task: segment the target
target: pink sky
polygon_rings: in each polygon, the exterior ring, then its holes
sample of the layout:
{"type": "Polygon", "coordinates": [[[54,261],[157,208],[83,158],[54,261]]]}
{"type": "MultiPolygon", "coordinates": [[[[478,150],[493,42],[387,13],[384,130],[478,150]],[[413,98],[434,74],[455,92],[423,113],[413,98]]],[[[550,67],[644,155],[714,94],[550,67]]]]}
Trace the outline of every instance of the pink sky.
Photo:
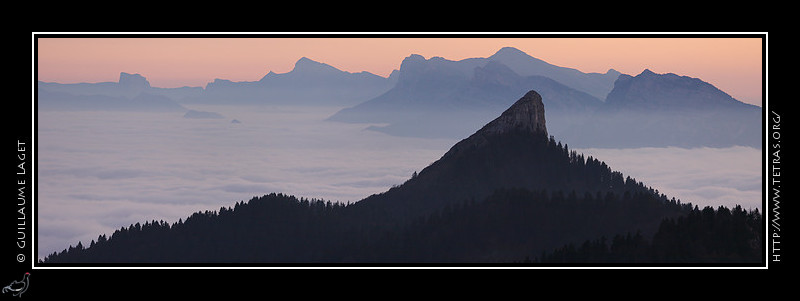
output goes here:
{"type": "Polygon", "coordinates": [[[366,71],[383,76],[400,67],[401,60],[411,54],[419,54],[427,58],[438,56],[453,60],[475,57],[488,57],[504,46],[514,47],[532,56],[558,66],[574,68],[584,72],[605,72],[610,68],[635,76],[646,68],[658,73],[671,73],[699,78],[714,85],[740,101],[762,105],[762,39],[758,37],[684,35],[685,38],[660,37],[656,35],[647,38],[618,36],[612,37],[582,35],[578,37],[538,35],[534,37],[510,38],[488,35],[455,36],[443,37],[420,34],[413,38],[398,38],[388,34],[377,37],[338,38],[335,34],[324,38],[292,37],[288,38],[236,37],[208,38],[204,36],[177,38],[135,38],[118,35],[122,38],[81,38],[52,36],[37,39],[38,81],[67,83],[90,82],[116,82],[120,72],[138,73],[146,77],[153,87],[203,86],[217,78],[238,81],[256,81],[271,71],[278,73],[289,72],[298,58],[305,57],[331,65],[341,70],[352,72],[366,71]]]}

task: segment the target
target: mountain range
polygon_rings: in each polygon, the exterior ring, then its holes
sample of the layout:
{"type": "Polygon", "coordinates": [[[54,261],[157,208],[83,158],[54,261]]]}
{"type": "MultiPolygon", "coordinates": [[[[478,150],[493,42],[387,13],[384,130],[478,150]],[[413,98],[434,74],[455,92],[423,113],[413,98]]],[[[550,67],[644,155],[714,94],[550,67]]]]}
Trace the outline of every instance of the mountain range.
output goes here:
{"type": "Polygon", "coordinates": [[[762,111],[760,107],[741,102],[710,84],[699,79],[670,73],[658,74],[645,69],[641,74],[634,76],[620,75],[603,105],[592,114],[560,132],[561,136],[578,146],[603,147],[660,147],[673,146],[690,148],[695,147],[726,147],[738,145],[761,148],[762,142],[762,111]]]}
{"type": "Polygon", "coordinates": [[[511,263],[535,258],[564,261],[571,244],[614,237],[615,246],[626,244],[638,248],[652,241],[654,253],[635,252],[619,255],[620,248],[612,248],[614,260],[625,262],[714,262],[757,263],[762,261],[758,213],[724,209],[701,210],[659,193],[630,177],[625,177],[597,159],[579,154],[549,136],[542,96],[535,91],[528,91],[498,116],[468,137],[457,143],[439,159],[400,185],[352,204],[345,205],[272,193],[214,211],[198,212],[173,224],[157,221],[123,227],[107,237],[104,233],[84,247],[82,243],[46,257],[40,264],[82,263],[132,263],[325,264],[378,263],[382,264],[511,263]],[[726,237],[722,242],[698,239],[708,237],[726,237]],[[687,227],[684,233],[674,233],[675,227],[687,227]],[[636,239],[624,239],[626,234],[636,233],[636,239]],[[686,225],[688,216],[693,224],[686,225]]]}
{"type": "Polygon", "coordinates": [[[121,73],[119,83],[74,84],[38,83],[38,104],[40,109],[59,110],[189,110],[183,107],[195,104],[257,105],[318,105],[344,107],[326,120],[333,122],[364,123],[368,129],[396,136],[461,139],[478,129],[511,105],[510,100],[530,90],[536,90],[543,96],[550,122],[550,132],[577,147],[658,147],[669,146],[692,147],[723,147],[739,145],[761,148],[761,107],[743,103],[701,79],[668,73],[659,75],[647,69],[634,77],[611,69],[604,73],[584,73],[575,69],[556,66],[533,57],[515,48],[506,46],[487,58],[475,58],[453,61],[440,57],[425,58],[415,54],[406,57],[399,68],[386,78],[368,72],[352,73],[304,57],[298,60],[292,70],[286,73],[269,72],[258,81],[235,81],[216,79],[205,87],[153,88],[142,75],[121,73]]]}
{"type": "MultiPolygon", "coordinates": [[[[394,83],[396,77],[390,76],[386,78],[368,72],[352,73],[339,70],[329,65],[303,57],[296,62],[293,69],[286,73],[275,73],[271,71],[258,81],[243,81],[239,82],[222,79],[216,79],[203,87],[160,88],[152,87],[142,75],[122,72],[118,82],[63,84],[39,81],[37,86],[40,94],[39,105],[45,109],[67,109],[82,110],[91,108],[89,104],[112,109],[117,108],[114,99],[126,98],[131,99],[143,94],[161,98],[184,105],[201,104],[236,105],[303,105],[348,106],[355,105],[388,90],[394,83]],[[71,100],[85,96],[99,97],[87,104],[76,104],[71,100]],[[55,92],[58,98],[50,97],[55,92]],[[103,103],[107,98],[109,103],[103,103]]],[[[127,109],[123,105],[119,109],[127,109]]],[[[153,110],[159,109],[155,105],[153,110]]]]}
{"type": "Polygon", "coordinates": [[[660,147],[669,146],[692,147],[725,147],[739,145],[761,148],[761,107],[740,102],[712,85],[699,79],[668,73],[659,75],[647,69],[637,76],[621,74],[613,69],[604,74],[585,74],[573,69],[550,65],[512,48],[504,48],[488,58],[479,58],[451,61],[436,57],[427,60],[417,54],[406,57],[398,71],[398,82],[392,89],[381,95],[358,105],[343,109],[330,117],[330,121],[373,124],[369,129],[397,136],[444,138],[462,138],[483,125],[509,105],[508,99],[532,89],[541,92],[547,106],[551,132],[576,147],[660,147]]]}
{"type": "Polygon", "coordinates": [[[235,82],[227,80],[217,79],[207,85],[201,94],[187,97],[182,101],[189,103],[233,104],[264,104],[344,106],[355,105],[388,90],[394,83],[394,77],[390,76],[386,78],[367,72],[352,73],[339,70],[327,64],[317,62],[305,57],[296,62],[294,67],[290,72],[279,74],[271,71],[259,80],[252,82],[235,82]]]}
{"type": "Polygon", "coordinates": [[[171,93],[158,93],[162,91],[170,91],[151,87],[148,81],[141,75],[122,72],[117,82],[65,84],[38,82],[37,89],[37,110],[65,110],[69,111],[82,110],[113,111],[157,111],[178,112],[188,110],[168,96],[171,93]]]}

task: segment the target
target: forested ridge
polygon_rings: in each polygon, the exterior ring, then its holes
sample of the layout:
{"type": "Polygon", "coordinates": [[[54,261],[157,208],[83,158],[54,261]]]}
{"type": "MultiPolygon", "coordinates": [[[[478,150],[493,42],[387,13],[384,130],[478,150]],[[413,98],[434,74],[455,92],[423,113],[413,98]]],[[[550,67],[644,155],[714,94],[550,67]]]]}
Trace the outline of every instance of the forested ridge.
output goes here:
{"type": "Polygon", "coordinates": [[[696,207],[687,214],[674,218],[663,219],[658,230],[649,240],[639,232],[619,234],[609,239],[605,237],[585,241],[579,245],[570,243],[549,253],[545,253],[533,259],[527,258],[523,262],[530,263],[693,263],[762,263],[764,259],[763,252],[763,223],[761,214],[757,210],[747,211],[738,205],[731,209],[721,206],[716,209],[709,206],[702,209],[696,207]]]}

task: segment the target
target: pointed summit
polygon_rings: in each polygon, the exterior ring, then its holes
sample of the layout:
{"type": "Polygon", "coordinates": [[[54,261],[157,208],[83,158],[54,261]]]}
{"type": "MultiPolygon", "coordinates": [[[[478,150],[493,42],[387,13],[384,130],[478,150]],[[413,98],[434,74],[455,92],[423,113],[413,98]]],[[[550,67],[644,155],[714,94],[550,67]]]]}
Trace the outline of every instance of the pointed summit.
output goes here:
{"type": "Polygon", "coordinates": [[[124,72],[121,72],[118,82],[120,86],[131,88],[137,88],[141,89],[146,88],[150,88],[150,84],[145,77],[139,74],[132,74],[124,72]]]}
{"type": "Polygon", "coordinates": [[[450,149],[442,158],[456,155],[470,149],[488,144],[490,139],[497,136],[508,133],[514,133],[521,134],[525,136],[535,136],[540,135],[546,138],[547,134],[545,120],[545,113],[541,95],[533,90],[531,90],[507,109],[498,117],[467,138],[459,142],[450,149]]]}
{"type": "Polygon", "coordinates": [[[486,125],[479,131],[488,134],[497,134],[507,132],[513,130],[520,130],[531,133],[542,132],[546,135],[547,133],[545,119],[544,107],[541,96],[532,89],[505,111],[497,118],[486,125]]]}
{"type": "Polygon", "coordinates": [[[508,58],[517,57],[531,57],[528,54],[516,48],[512,47],[503,47],[494,54],[495,55],[490,56],[490,59],[496,59],[502,57],[508,58]]]}
{"type": "Polygon", "coordinates": [[[318,62],[313,60],[306,57],[302,57],[296,62],[294,67],[292,71],[294,72],[299,71],[303,71],[308,72],[312,71],[317,72],[321,70],[343,72],[327,64],[318,62]]]}

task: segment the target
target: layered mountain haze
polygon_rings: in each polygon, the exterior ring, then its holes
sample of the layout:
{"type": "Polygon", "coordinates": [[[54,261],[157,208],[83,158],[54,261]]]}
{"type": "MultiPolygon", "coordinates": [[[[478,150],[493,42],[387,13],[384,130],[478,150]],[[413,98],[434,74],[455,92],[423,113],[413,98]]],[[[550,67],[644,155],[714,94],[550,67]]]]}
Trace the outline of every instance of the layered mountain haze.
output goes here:
{"type": "Polygon", "coordinates": [[[209,105],[249,105],[264,106],[285,105],[345,107],[329,117],[327,121],[364,124],[367,129],[395,136],[431,138],[459,139],[471,134],[511,105],[510,100],[530,90],[537,90],[543,97],[550,122],[550,132],[577,147],[719,147],[744,146],[760,148],[761,108],[740,102],[712,85],[699,79],[668,73],[659,75],[647,69],[637,76],[622,74],[612,69],[605,73],[584,73],[574,69],[552,65],[512,47],[505,47],[486,58],[472,58],[454,61],[439,57],[426,58],[415,54],[406,57],[399,68],[386,78],[368,72],[350,73],[305,57],[298,60],[291,71],[279,74],[271,71],[257,81],[235,81],[216,79],[204,87],[152,88],[145,78],[137,74],[121,73],[119,82],[67,84],[38,82],[39,106],[46,110],[131,110],[187,110],[180,106],[209,105]]]}
{"type": "Polygon", "coordinates": [[[737,101],[729,95],[710,84],[699,79],[686,76],[680,76],[673,73],[657,74],[646,68],[640,75],[632,76],[623,74],[615,81],[614,88],[609,94],[606,100],[609,108],[622,108],[632,110],[651,111],[684,111],[718,109],[754,109],[758,107],[737,101]]]}
{"type": "Polygon", "coordinates": [[[385,78],[368,72],[351,73],[339,70],[332,66],[303,57],[296,62],[294,67],[290,72],[279,74],[271,71],[259,80],[251,82],[236,82],[227,80],[217,79],[207,85],[201,94],[183,100],[188,103],[219,104],[292,105],[312,105],[345,106],[355,105],[378,95],[389,89],[394,83],[394,77],[385,78]]]}
{"type": "Polygon", "coordinates": [[[86,83],[74,84],[65,84],[38,82],[37,89],[37,110],[65,110],[69,111],[80,110],[121,111],[152,111],[175,112],[185,111],[185,108],[167,96],[158,94],[158,88],[152,88],[147,80],[141,75],[122,72],[118,82],[110,82],[91,84],[86,83]]]}
{"type": "MultiPolygon", "coordinates": [[[[347,205],[272,193],[214,211],[198,212],[173,224],[153,220],[124,227],[107,236],[103,234],[88,244],[80,243],[44,259],[43,264],[76,263],[225,263],[229,264],[278,263],[481,263],[520,262],[559,249],[562,245],[634,232],[639,237],[650,237],[665,230],[672,220],[693,212],[691,204],[683,204],[614,171],[599,160],[576,153],[547,135],[543,99],[536,91],[529,91],[501,114],[472,135],[456,144],[438,160],[399,186],[347,205]]],[[[637,255],[638,260],[681,262],[701,258],[705,261],[723,261],[730,258],[747,262],[758,261],[758,251],[758,238],[750,235],[757,220],[738,229],[734,241],[745,248],[709,254],[698,249],[673,254],[664,250],[680,249],[683,241],[659,239],[657,253],[647,258],[637,255]]],[[[713,231],[726,231],[733,228],[726,226],[713,231]]]]}
{"type": "Polygon", "coordinates": [[[146,78],[139,74],[133,74],[121,72],[117,82],[86,83],[66,84],[42,82],[38,82],[38,89],[45,90],[51,92],[57,92],[75,95],[103,95],[115,97],[123,97],[132,98],[143,92],[157,95],[150,90],[154,89],[146,78]]]}
{"type": "Polygon", "coordinates": [[[490,120],[509,105],[508,100],[528,90],[538,90],[547,105],[551,133],[578,147],[661,147],[668,146],[691,147],[717,147],[746,146],[760,148],[761,108],[738,101],[703,80],[672,74],[656,74],[647,69],[635,77],[610,70],[605,74],[587,73],[548,64],[509,46],[487,58],[476,58],[452,61],[437,57],[426,59],[418,55],[409,56],[404,60],[398,73],[398,84],[384,94],[358,105],[344,109],[330,117],[329,121],[380,124],[369,129],[397,136],[426,137],[464,137],[490,120]]]}
{"type": "MultiPolygon", "coordinates": [[[[65,110],[82,110],[93,109],[92,105],[114,111],[117,107],[114,102],[120,99],[133,99],[141,96],[145,97],[156,98],[163,102],[177,103],[184,98],[200,94],[203,89],[198,87],[164,88],[152,87],[147,79],[143,75],[121,72],[117,82],[84,83],[68,84],[54,83],[37,81],[38,100],[43,109],[65,110]],[[81,103],[77,100],[85,96],[96,99],[91,102],[81,103]]],[[[145,110],[158,110],[159,103],[145,103],[138,106],[145,110]]]]}
{"type": "Polygon", "coordinates": [[[613,69],[609,69],[606,73],[585,73],[575,69],[556,66],[531,56],[513,47],[505,47],[486,59],[499,62],[509,67],[518,74],[522,76],[530,76],[534,75],[548,77],[565,85],[588,94],[598,99],[603,100],[613,87],[614,82],[621,73],[613,69]]]}
{"type": "MultiPolygon", "coordinates": [[[[64,93],[74,97],[83,96],[102,97],[106,99],[115,99],[120,97],[133,98],[141,94],[152,95],[185,105],[202,104],[209,105],[293,105],[352,106],[376,96],[390,89],[396,80],[392,75],[386,78],[367,72],[352,73],[339,70],[332,66],[303,57],[296,62],[293,70],[286,73],[269,72],[258,81],[234,81],[223,79],[216,79],[203,87],[159,88],[150,86],[149,82],[141,75],[122,72],[118,82],[63,84],[38,81],[37,86],[45,101],[51,100],[50,93],[64,93]]],[[[55,105],[54,109],[70,108],[70,102],[55,105]]],[[[76,104],[72,109],[78,110],[87,109],[76,104]]],[[[97,106],[108,106],[99,102],[97,106]]]]}
{"type": "Polygon", "coordinates": [[[616,148],[639,147],[721,147],[742,146],[761,148],[762,109],[757,106],[746,104],[736,100],[726,93],[699,79],[670,73],[664,74],[656,74],[648,69],[636,76],[621,75],[606,99],[605,104],[578,124],[561,132],[562,136],[580,147],[597,147],[616,148]]]}
{"type": "MultiPolygon", "coordinates": [[[[516,68],[529,75],[522,75],[499,61],[480,58],[452,61],[436,57],[427,60],[417,55],[412,55],[404,60],[398,73],[397,85],[382,95],[353,107],[342,109],[327,120],[341,122],[386,124],[382,126],[374,126],[369,129],[397,136],[440,138],[459,138],[467,136],[503,111],[511,104],[510,100],[530,90],[536,90],[544,96],[549,115],[553,115],[556,129],[565,127],[592,112],[602,104],[599,98],[564,85],[546,76],[530,74],[539,73],[536,69],[516,68]]],[[[548,65],[551,69],[562,70],[554,66],[548,65]]]]}

